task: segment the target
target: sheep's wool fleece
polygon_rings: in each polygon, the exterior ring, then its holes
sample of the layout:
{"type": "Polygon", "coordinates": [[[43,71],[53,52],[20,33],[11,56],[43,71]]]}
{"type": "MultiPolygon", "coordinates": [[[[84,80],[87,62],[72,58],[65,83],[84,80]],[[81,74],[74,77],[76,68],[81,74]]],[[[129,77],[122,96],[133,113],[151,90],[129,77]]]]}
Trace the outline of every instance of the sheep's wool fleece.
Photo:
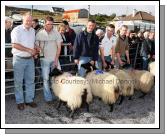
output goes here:
{"type": "Polygon", "coordinates": [[[130,75],[124,71],[122,70],[117,69],[113,69],[109,71],[109,73],[114,74],[119,80],[121,87],[122,95],[125,96],[132,96],[134,93],[134,81],[130,75]]]}
{"type": "Polygon", "coordinates": [[[67,102],[68,107],[70,107],[72,111],[73,110],[80,107],[82,103],[82,99],[81,98],[84,92],[84,89],[86,89],[88,94],[87,95],[87,103],[90,103],[92,100],[92,95],[90,85],[89,85],[87,80],[81,77],[75,76],[70,75],[72,74],[65,73],[64,74],[57,77],[53,79],[52,88],[55,95],[59,97],[60,100],[67,102]]]}
{"type": "Polygon", "coordinates": [[[155,62],[152,62],[149,64],[149,68],[148,68],[151,74],[152,73],[155,77],[155,62]]]}
{"type": "Polygon", "coordinates": [[[91,87],[92,94],[95,96],[97,96],[101,98],[102,98],[103,102],[107,104],[111,104],[115,103],[119,96],[119,93],[120,85],[121,84],[117,83],[118,78],[117,77],[106,72],[100,73],[101,74],[96,74],[96,71],[94,71],[89,73],[88,73],[86,77],[87,81],[88,80],[91,87]],[[116,94],[115,92],[116,90],[116,94]]]}
{"type": "Polygon", "coordinates": [[[154,75],[151,73],[147,71],[143,70],[126,70],[126,72],[128,72],[132,77],[135,82],[135,89],[138,90],[143,91],[141,92],[147,93],[151,91],[154,84],[154,75]]]}

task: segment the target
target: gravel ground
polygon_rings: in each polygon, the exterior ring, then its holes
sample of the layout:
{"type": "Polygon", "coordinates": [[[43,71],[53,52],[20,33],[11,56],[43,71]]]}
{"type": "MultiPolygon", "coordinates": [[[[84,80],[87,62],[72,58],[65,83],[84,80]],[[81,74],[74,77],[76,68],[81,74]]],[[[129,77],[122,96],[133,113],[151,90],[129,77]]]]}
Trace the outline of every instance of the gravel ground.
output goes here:
{"type": "Polygon", "coordinates": [[[141,94],[142,93],[136,91],[134,95],[130,101],[126,97],[121,106],[116,103],[115,105],[113,113],[109,112],[109,106],[105,105],[103,102],[96,98],[95,97],[93,101],[90,105],[90,112],[87,112],[83,109],[78,110],[74,115],[74,119],[68,118],[69,114],[66,109],[66,107],[62,105],[59,111],[55,108],[58,102],[56,99],[53,105],[48,105],[44,102],[43,95],[42,91],[37,91],[35,101],[38,105],[38,107],[36,108],[26,107],[25,110],[21,111],[17,110],[17,107],[15,101],[14,95],[6,96],[5,105],[5,111],[6,109],[5,118],[6,124],[74,124],[109,124],[153,124],[155,121],[155,90],[153,87],[153,90],[143,98],[138,98],[141,94]]]}

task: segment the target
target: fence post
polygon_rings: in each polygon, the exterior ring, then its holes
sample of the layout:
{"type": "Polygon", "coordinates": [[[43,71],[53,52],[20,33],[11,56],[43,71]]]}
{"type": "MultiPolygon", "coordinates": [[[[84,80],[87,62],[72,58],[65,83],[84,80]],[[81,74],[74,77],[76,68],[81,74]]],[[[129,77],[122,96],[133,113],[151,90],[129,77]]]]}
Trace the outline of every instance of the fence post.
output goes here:
{"type": "Polygon", "coordinates": [[[137,44],[137,47],[135,57],[133,66],[134,70],[136,66],[136,61],[138,53],[139,46],[140,42],[137,44]]]}

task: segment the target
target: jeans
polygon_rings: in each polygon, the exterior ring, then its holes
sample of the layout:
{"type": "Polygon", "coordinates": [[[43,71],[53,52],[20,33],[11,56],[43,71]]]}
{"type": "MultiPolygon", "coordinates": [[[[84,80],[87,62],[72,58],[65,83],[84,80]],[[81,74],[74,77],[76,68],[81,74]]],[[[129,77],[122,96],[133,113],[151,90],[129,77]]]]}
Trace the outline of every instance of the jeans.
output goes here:
{"type": "MultiPolygon", "coordinates": [[[[43,58],[42,57],[41,62],[42,73],[43,81],[43,88],[44,98],[46,102],[51,101],[55,98],[50,89],[49,75],[50,71],[54,68],[53,65],[54,61],[52,60],[47,59],[43,58]]],[[[61,69],[60,67],[60,63],[58,66],[59,69],[61,69]]]]}
{"type": "Polygon", "coordinates": [[[144,70],[148,70],[148,58],[144,57],[142,57],[142,69],[144,70]]]}
{"type": "Polygon", "coordinates": [[[33,102],[35,91],[35,84],[34,82],[35,74],[34,59],[23,59],[17,56],[13,56],[13,62],[14,78],[14,82],[15,90],[14,88],[15,93],[16,103],[18,104],[26,102],[27,103],[33,102]],[[25,83],[25,97],[24,99],[23,83],[23,79],[25,83]]]}
{"type": "Polygon", "coordinates": [[[86,73],[86,71],[82,66],[81,68],[81,64],[84,64],[89,62],[93,59],[90,57],[80,57],[79,60],[78,68],[78,72],[81,77],[84,77],[86,73]]]}

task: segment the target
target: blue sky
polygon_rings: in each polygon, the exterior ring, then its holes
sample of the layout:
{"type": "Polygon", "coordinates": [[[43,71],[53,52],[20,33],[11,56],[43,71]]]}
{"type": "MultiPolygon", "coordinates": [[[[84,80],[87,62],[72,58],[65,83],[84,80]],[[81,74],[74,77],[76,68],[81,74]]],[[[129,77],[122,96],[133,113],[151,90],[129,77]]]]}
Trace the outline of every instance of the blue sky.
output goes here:
{"type": "MultiPolygon", "coordinates": [[[[98,13],[110,15],[113,13],[117,13],[115,14],[118,15],[118,16],[124,14],[128,14],[126,15],[132,14],[134,8],[135,9],[139,11],[143,11],[150,12],[154,15],[155,15],[155,7],[151,5],[145,5],[147,6],[139,5],[128,5],[130,6],[124,5],[126,6],[122,5],[105,5],[99,6],[95,5],[97,6],[90,5],[90,13],[92,14],[96,14],[98,13]]],[[[88,9],[88,5],[33,5],[34,9],[47,10],[51,11],[52,10],[52,6],[56,7],[60,7],[66,9],[64,10],[77,9],[83,8],[88,9]]],[[[32,8],[31,7],[31,5],[17,5],[19,6],[13,5],[16,7],[32,8]]]]}

